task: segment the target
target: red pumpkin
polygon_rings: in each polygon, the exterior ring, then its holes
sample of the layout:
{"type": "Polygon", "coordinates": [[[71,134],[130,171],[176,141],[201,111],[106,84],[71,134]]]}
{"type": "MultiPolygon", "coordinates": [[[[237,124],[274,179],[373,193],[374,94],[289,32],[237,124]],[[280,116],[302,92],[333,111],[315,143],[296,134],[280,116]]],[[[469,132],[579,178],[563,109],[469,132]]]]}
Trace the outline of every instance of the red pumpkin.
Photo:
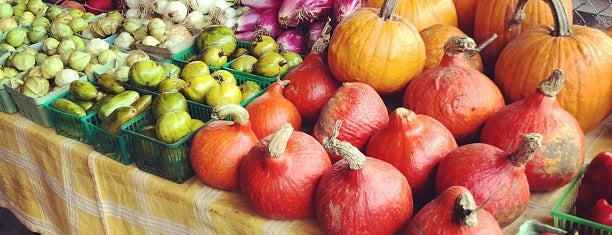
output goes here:
{"type": "Polygon", "coordinates": [[[526,165],[526,173],[531,191],[549,191],[557,189],[571,182],[578,174],[582,168],[585,157],[585,136],[576,119],[559,105],[555,97],[562,89],[564,76],[561,70],[556,69],[550,77],[542,81],[535,92],[523,99],[507,105],[498,112],[491,116],[483,128],[481,135],[481,142],[486,143],[507,151],[515,149],[521,141],[519,137],[521,133],[537,132],[543,135],[542,146],[531,161],[526,165]]]}
{"type": "Polygon", "coordinates": [[[68,0],[61,3],[60,7],[65,8],[71,9],[80,10],[83,12],[87,11],[86,10],[84,6],[80,3],[76,1],[68,0]]]}
{"type": "MultiPolygon", "coordinates": [[[[342,129],[337,139],[348,142],[362,151],[365,150],[367,142],[376,131],[386,125],[389,119],[387,109],[384,102],[378,93],[371,87],[365,83],[353,82],[345,82],[330,99],[323,108],[313,130],[313,135],[318,141],[322,142],[324,138],[330,136],[333,130],[335,121],[339,119],[343,121],[342,129]]],[[[332,162],[336,162],[341,157],[331,154],[332,162]]]]}
{"type": "Polygon", "coordinates": [[[284,124],[277,132],[262,139],[251,149],[241,163],[240,172],[240,187],[249,204],[253,206],[257,212],[269,218],[276,219],[299,219],[313,216],[315,212],[314,202],[315,190],[320,178],[331,166],[328,154],[318,141],[308,134],[294,130],[290,124],[284,124]]]}
{"type": "Polygon", "coordinates": [[[283,88],[287,83],[283,81],[277,81],[268,87],[264,93],[245,106],[249,114],[253,130],[259,139],[263,138],[273,133],[286,123],[290,123],[294,129],[298,130],[301,128],[302,122],[300,114],[295,105],[283,96],[283,88]]]}
{"type": "Polygon", "coordinates": [[[388,125],[379,130],[372,136],[367,145],[366,151],[366,155],[374,158],[380,159],[389,163],[396,167],[407,179],[410,185],[414,199],[416,205],[423,205],[435,197],[435,180],[436,168],[439,161],[443,158],[451,151],[458,147],[456,142],[451,132],[438,121],[431,117],[424,115],[418,115],[410,110],[400,107],[393,111],[390,116],[388,125]]]}
{"type": "Polygon", "coordinates": [[[407,180],[397,169],[390,164],[381,160],[365,156],[356,148],[349,143],[338,140],[340,125],[340,120],[335,126],[334,130],[330,137],[324,139],[323,144],[327,151],[339,155],[344,159],[335,162],[332,168],[323,175],[317,187],[315,200],[317,221],[328,234],[394,234],[412,217],[413,207],[411,190],[407,180]]]}
{"type": "Polygon", "coordinates": [[[232,190],[239,189],[238,178],[238,170],[242,159],[246,156],[248,152],[258,141],[248,119],[248,113],[242,106],[231,104],[218,106],[213,109],[212,116],[216,116],[219,120],[209,122],[198,131],[193,138],[192,144],[190,150],[190,158],[191,164],[197,176],[202,182],[215,188],[226,190],[232,190]],[[231,115],[233,121],[222,120],[231,115]]]}
{"type": "Polygon", "coordinates": [[[460,186],[451,186],[443,191],[443,192],[417,212],[410,222],[404,234],[409,235],[436,234],[471,235],[501,235],[502,231],[496,219],[486,210],[477,207],[474,198],[471,193],[467,188],[460,186]]]}
{"type": "Polygon", "coordinates": [[[480,143],[476,143],[464,145],[454,150],[441,160],[438,167],[436,177],[436,191],[440,193],[452,186],[463,186],[469,189],[472,193],[477,204],[483,204],[487,199],[491,200],[485,207],[496,219],[503,228],[518,218],[526,209],[530,199],[530,193],[524,165],[532,158],[540,143],[541,136],[537,134],[526,134],[523,140],[514,152],[508,152],[491,145],[480,143]]]}
{"type": "Polygon", "coordinates": [[[461,35],[450,37],[445,46],[445,54],[438,66],[425,71],[415,77],[405,90],[403,106],[419,114],[424,114],[437,119],[447,127],[460,144],[477,141],[481,128],[489,117],[504,106],[504,99],[499,89],[487,76],[472,68],[466,58],[465,53],[475,50],[476,44],[471,38],[461,35]]]}
{"type": "Polygon", "coordinates": [[[97,15],[103,13],[107,12],[113,9],[114,4],[113,0],[86,0],[85,5],[85,9],[86,7],[87,11],[97,15]]]}
{"type": "Polygon", "coordinates": [[[322,108],[333,95],[340,86],[340,84],[332,75],[327,65],[319,55],[310,53],[306,56],[301,64],[286,74],[283,79],[291,82],[284,88],[284,96],[294,104],[298,110],[304,124],[314,124],[318,118],[322,108]]]}

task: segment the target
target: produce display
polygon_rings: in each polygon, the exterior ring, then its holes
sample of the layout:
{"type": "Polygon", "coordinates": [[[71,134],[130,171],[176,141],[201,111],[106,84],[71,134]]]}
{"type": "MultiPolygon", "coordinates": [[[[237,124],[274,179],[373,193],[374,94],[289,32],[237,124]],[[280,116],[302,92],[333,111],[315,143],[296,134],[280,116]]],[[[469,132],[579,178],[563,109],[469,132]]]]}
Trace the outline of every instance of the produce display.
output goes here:
{"type": "MultiPolygon", "coordinates": [[[[607,151],[595,156],[587,156],[585,136],[612,112],[612,37],[600,30],[572,24],[571,0],[511,1],[327,0],[323,1],[265,0],[157,0],[153,2],[126,0],[121,8],[105,0],[66,1],[61,6],[39,0],[0,0],[0,82],[19,94],[11,99],[33,99],[44,103],[39,115],[52,111],[57,133],[92,145],[94,149],[126,165],[134,163],[139,169],[179,184],[193,177],[212,188],[238,193],[253,212],[268,219],[285,220],[312,218],[325,234],[502,234],[502,229],[524,215],[534,192],[553,192],[579,181],[574,215],[612,229],[612,195],[610,191],[612,155],[607,151]]],[[[25,117],[30,107],[19,106],[25,117]]]]}

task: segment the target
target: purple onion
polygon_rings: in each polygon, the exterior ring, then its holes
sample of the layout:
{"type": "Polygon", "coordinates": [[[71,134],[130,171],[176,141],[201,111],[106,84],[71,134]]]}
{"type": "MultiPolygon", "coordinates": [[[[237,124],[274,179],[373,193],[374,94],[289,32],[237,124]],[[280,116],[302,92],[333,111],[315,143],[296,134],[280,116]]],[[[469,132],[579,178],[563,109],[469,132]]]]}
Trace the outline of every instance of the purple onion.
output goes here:
{"type": "Polygon", "coordinates": [[[333,5],[333,10],[336,21],[337,22],[339,22],[347,16],[356,10],[360,8],[362,4],[360,0],[334,0],[333,5]]]}
{"type": "Polygon", "coordinates": [[[281,5],[278,14],[278,19],[280,23],[284,26],[296,27],[301,23],[311,23],[315,21],[329,16],[332,14],[332,10],[333,0],[285,0],[281,5]]]}
{"type": "Polygon", "coordinates": [[[236,21],[236,24],[233,29],[236,32],[254,31],[257,27],[257,22],[260,17],[260,14],[254,11],[250,11],[238,17],[236,21]]]}
{"type": "Polygon", "coordinates": [[[300,54],[305,54],[307,47],[306,39],[304,35],[293,29],[288,30],[284,31],[277,37],[276,41],[280,48],[285,51],[291,51],[300,54]]]}
{"type": "Polygon", "coordinates": [[[278,37],[282,31],[282,27],[277,18],[278,13],[278,9],[269,9],[261,12],[259,19],[257,21],[256,34],[261,35],[266,35],[270,36],[274,38],[278,37]]]}
{"type": "Polygon", "coordinates": [[[283,0],[240,0],[239,3],[248,7],[257,12],[262,12],[269,9],[276,9],[280,8],[281,4],[282,4],[283,0]]]}
{"type": "Polygon", "coordinates": [[[244,41],[251,42],[255,36],[255,31],[245,31],[243,32],[239,32],[235,34],[237,39],[241,41],[244,41]]]}

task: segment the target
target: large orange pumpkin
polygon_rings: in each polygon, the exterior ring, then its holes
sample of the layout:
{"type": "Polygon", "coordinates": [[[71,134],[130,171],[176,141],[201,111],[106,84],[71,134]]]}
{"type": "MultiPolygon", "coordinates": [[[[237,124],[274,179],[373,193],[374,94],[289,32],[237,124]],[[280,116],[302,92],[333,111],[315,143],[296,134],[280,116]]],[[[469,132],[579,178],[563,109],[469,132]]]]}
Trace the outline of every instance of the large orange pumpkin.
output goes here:
{"type": "MultiPolygon", "coordinates": [[[[441,60],[444,53],[444,46],[447,41],[453,36],[463,35],[468,36],[458,28],[454,26],[447,25],[441,24],[434,24],[422,30],[420,34],[425,44],[426,52],[426,60],[424,70],[435,67],[439,65],[441,60]]],[[[483,63],[480,55],[477,53],[469,58],[469,62],[472,67],[478,71],[483,72],[483,63]]]]}
{"type": "Polygon", "coordinates": [[[473,29],[475,14],[476,5],[478,4],[479,0],[453,0],[456,9],[458,21],[458,27],[465,33],[469,36],[473,38],[473,29]]]}
{"type": "Polygon", "coordinates": [[[612,27],[611,27],[607,29],[606,34],[610,36],[611,38],[612,36],[612,27]]]}
{"type": "Polygon", "coordinates": [[[414,25],[402,17],[391,13],[396,8],[397,0],[385,0],[385,5],[382,9],[372,8],[360,8],[340,22],[336,27],[330,39],[328,50],[328,61],[329,67],[334,77],[343,82],[362,82],[371,86],[380,94],[387,94],[401,91],[411,79],[422,71],[425,61],[425,47],[423,41],[414,25]]]}
{"type": "MultiPolygon", "coordinates": [[[[523,31],[534,26],[544,24],[549,25],[553,24],[553,17],[546,3],[540,0],[533,0],[529,1],[523,0],[490,0],[486,1],[480,1],[476,6],[473,30],[473,37],[476,42],[479,43],[487,39],[495,32],[499,37],[483,50],[480,54],[482,57],[485,68],[485,73],[491,77],[493,76],[494,68],[498,56],[502,49],[514,38],[523,31]],[[519,9],[518,4],[523,4],[524,14],[522,23],[517,23],[514,19],[514,15],[523,15],[517,13],[514,9],[519,9]]],[[[565,12],[568,14],[570,22],[572,22],[572,0],[563,0],[561,1],[565,8],[565,12]]]]}
{"type": "MultiPolygon", "coordinates": [[[[398,0],[398,5],[397,14],[411,21],[416,26],[419,31],[433,24],[446,24],[454,26],[458,26],[457,17],[457,13],[454,5],[453,0],[398,0]]],[[[368,7],[380,8],[383,4],[384,0],[368,0],[364,5],[368,7]]]]}
{"type": "Polygon", "coordinates": [[[556,15],[554,27],[550,25],[542,25],[526,30],[507,45],[501,53],[497,62],[494,80],[501,90],[508,102],[516,101],[525,97],[538,87],[539,82],[544,78],[556,67],[565,71],[566,79],[564,87],[557,96],[560,105],[577,119],[585,133],[593,129],[612,111],[612,55],[612,39],[600,30],[578,25],[572,25],[568,18],[560,0],[545,0],[556,15]]]}

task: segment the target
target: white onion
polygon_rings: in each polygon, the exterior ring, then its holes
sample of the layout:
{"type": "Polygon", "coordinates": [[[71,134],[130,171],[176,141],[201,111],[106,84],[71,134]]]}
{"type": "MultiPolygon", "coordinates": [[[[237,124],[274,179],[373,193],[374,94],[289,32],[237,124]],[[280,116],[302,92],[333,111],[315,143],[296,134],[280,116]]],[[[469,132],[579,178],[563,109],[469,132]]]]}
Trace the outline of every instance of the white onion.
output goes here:
{"type": "Polygon", "coordinates": [[[205,15],[209,13],[213,7],[214,5],[215,0],[190,0],[189,3],[189,7],[194,11],[198,11],[205,15]]]}
{"type": "Polygon", "coordinates": [[[140,7],[140,1],[138,0],[125,0],[127,6],[131,9],[135,9],[140,7]]]}
{"type": "Polygon", "coordinates": [[[156,0],[154,4],[152,5],[156,8],[154,9],[155,13],[157,13],[163,15],[165,14],[166,5],[171,1],[167,0],[156,0]]]}
{"type": "Polygon", "coordinates": [[[125,14],[126,16],[126,18],[132,18],[137,19],[135,18],[140,18],[140,13],[139,9],[135,8],[131,8],[127,10],[125,14]]]}
{"type": "Polygon", "coordinates": [[[170,20],[175,23],[180,23],[184,21],[187,15],[188,11],[187,6],[182,2],[174,0],[166,4],[165,9],[163,15],[170,20]]]}
{"type": "Polygon", "coordinates": [[[200,26],[204,25],[204,14],[199,11],[193,11],[189,13],[186,18],[185,24],[187,27],[196,28],[203,28],[200,26]]]}
{"type": "Polygon", "coordinates": [[[234,28],[237,23],[236,19],[234,18],[227,18],[222,24],[227,27],[231,29],[234,28]]]}

